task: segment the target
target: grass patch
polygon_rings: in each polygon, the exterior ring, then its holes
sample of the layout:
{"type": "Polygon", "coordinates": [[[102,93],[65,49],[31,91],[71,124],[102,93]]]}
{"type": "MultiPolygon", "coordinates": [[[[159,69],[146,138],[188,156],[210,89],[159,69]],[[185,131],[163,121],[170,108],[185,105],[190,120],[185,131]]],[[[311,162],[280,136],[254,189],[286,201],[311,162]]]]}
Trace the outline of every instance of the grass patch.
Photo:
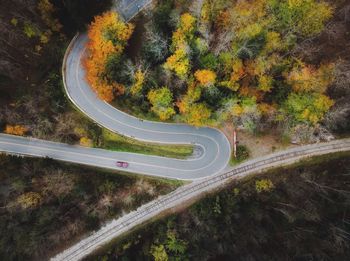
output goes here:
{"type": "Polygon", "coordinates": [[[120,135],[114,133],[108,130],[104,129],[103,128],[102,133],[103,141],[100,147],[111,150],[118,151],[138,153],[150,155],[154,155],[167,157],[178,158],[182,159],[192,155],[193,151],[193,145],[168,145],[152,143],[143,142],[139,141],[120,135]]]}

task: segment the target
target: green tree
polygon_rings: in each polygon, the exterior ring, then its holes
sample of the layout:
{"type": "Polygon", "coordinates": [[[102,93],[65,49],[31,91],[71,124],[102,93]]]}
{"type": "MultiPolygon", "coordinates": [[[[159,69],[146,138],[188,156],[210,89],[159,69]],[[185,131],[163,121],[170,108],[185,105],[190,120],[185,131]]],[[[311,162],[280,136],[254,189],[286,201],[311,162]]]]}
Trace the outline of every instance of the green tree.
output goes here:
{"type": "Polygon", "coordinates": [[[330,98],[322,94],[317,93],[309,94],[301,94],[291,93],[285,103],[283,109],[283,114],[280,120],[284,120],[286,115],[291,115],[295,122],[304,122],[309,123],[314,125],[323,119],[324,115],[330,108],[334,103],[330,98]]]}
{"type": "Polygon", "coordinates": [[[184,255],[187,249],[187,242],[186,242],[183,240],[177,238],[176,235],[175,231],[171,230],[168,230],[167,233],[166,249],[177,255],[184,255]]]}
{"type": "Polygon", "coordinates": [[[333,13],[333,9],[329,4],[324,1],[306,0],[271,0],[270,4],[275,15],[277,19],[276,20],[277,27],[281,27],[281,29],[299,34],[303,36],[311,36],[319,33],[323,30],[325,22],[331,18],[333,13]]]}
{"type": "Polygon", "coordinates": [[[151,90],[148,94],[148,99],[152,105],[152,106],[151,110],[158,115],[161,120],[166,120],[170,118],[171,116],[175,114],[175,111],[173,107],[173,96],[170,90],[166,87],[163,87],[159,89],[151,90]]]}

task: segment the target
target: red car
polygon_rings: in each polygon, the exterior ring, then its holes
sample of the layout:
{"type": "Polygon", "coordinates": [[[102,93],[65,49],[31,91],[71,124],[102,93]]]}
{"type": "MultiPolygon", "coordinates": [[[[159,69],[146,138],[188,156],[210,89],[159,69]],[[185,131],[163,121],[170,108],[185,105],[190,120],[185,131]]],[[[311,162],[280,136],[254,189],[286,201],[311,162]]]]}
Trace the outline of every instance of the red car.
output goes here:
{"type": "Polygon", "coordinates": [[[117,161],[116,164],[117,167],[127,168],[129,165],[127,162],[119,161],[117,161]]]}

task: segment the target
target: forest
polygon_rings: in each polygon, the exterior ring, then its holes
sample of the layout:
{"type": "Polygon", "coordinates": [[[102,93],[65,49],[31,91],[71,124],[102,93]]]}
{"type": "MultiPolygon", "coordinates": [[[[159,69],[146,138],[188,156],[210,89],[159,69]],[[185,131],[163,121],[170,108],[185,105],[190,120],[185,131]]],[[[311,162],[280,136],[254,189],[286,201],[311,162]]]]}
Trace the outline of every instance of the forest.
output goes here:
{"type": "MultiPolygon", "coordinates": [[[[122,109],[148,119],[218,127],[227,122],[255,134],[274,132],[287,141],[316,142],[329,135],[347,135],[350,127],[350,34],[349,3],[345,0],[252,0],[248,1],[222,0],[191,1],[191,5],[185,0],[158,0],[138,18],[126,24],[117,14],[109,11],[112,2],[108,0],[0,0],[0,132],[27,136],[85,146],[182,158],[192,155],[192,148],[149,144],[128,139],[102,129],[79,112],[68,101],[63,89],[61,67],[64,53],[72,37],[78,30],[89,34],[89,53],[84,62],[88,81],[101,98],[122,109]],[[138,31],[142,31],[140,48],[133,52],[138,31]]],[[[211,195],[185,212],[158,222],[119,241],[118,245],[92,258],[104,260],[167,259],[171,260],[206,259],[241,259],[263,260],[295,258],[302,259],[342,259],[350,255],[348,247],[349,219],[348,214],[349,154],[337,160],[323,158],[314,164],[278,170],[232,186],[216,195],[211,195]]],[[[107,220],[127,212],[145,202],[176,188],[179,183],[128,176],[90,168],[60,163],[47,159],[20,158],[0,154],[0,260],[42,260],[71,245],[87,232],[97,228],[107,220]]],[[[249,156],[244,147],[240,147],[244,159],[249,156]]]]}
{"type": "MultiPolygon", "coordinates": [[[[8,133],[76,144],[149,154],[164,155],[171,157],[185,157],[192,154],[192,148],[181,146],[163,146],[134,141],[104,130],[78,112],[69,102],[64,93],[61,71],[61,66],[65,50],[69,42],[78,29],[85,30],[85,26],[97,15],[110,7],[109,1],[77,0],[68,1],[54,0],[5,0],[0,2],[0,40],[2,44],[0,59],[0,131],[8,133]]],[[[167,194],[181,184],[167,180],[142,178],[122,173],[62,163],[49,159],[22,158],[0,154],[0,260],[47,260],[59,251],[74,243],[86,233],[98,228],[107,221],[129,211],[161,194],[167,194]]]]}
{"type": "Polygon", "coordinates": [[[120,216],[153,199],[162,194],[166,194],[176,188],[180,183],[169,181],[129,176],[119,173],[59,162],[49,159],[22,158],[13,156],[0,155],[0,260],[47,260],[59,251],[78,241],[86,233],[97,229],[108,220],[120,216]]]}
{"type": "Polygon", "coordinates": [[[347,260],[350,254],[349,235],[350,228],[349,221],[350,184],[349,153],[314,158],[291,167],[273,170],[232,184],[218,193],[209,195],[189,208],[177,214],[164,218],[142,227],[108,245],[104,249],[84,260],[116,260],[154,260],[158,261],[175,260],[347,260]]]}
{"type": "Polygon", "coordinates": [[[170,146],[141,142],[129,139],[123,136],[115,134],[101,128],[77,110],[69,101],[65,94],[62,81],[61,68],[64,54],[70,40],[78,30],[83,31],[96,15],[110,9],[111,1],[93,1],[83,0],[65,1],[55,0],[25,1],[18,0],[1,2],[0,18],[1,20],[0,27],[1,34],[0,38],[5,46],[0,50],[3,54],[0,61],[0,131],[9,134],[27,136],[72,144],[77,144],[88,147],[96,147],[124,151],[183,158],[192,154],[192,146],[170,146]],[[11,11],[6,13],[6,8],[11,11]]]}
{"type": "Polygon", "coordinates": [[[88,82],[101,98],[113,104],[129,104],[128,111],[142,112],[144,117],[164,121],[184,122],[196,126],[211,126],[220,127],[226,122],[231,122],[235,128],[240,128],[254,134],[276,130],[279,136],[291,139],[295,137],[302,142],[312,142],[314,134],[326,137],[329,132],[342,132],[348,130],[349,106],[342,98],[349,95],[348,56],[335,52],[332,56],[323,54],[330,46],[322,46],[320,39],[325,37],[341,38],[345,49],[348,36],[339,30],[343,27],[348,28],[349,22],[346,13],[347,8],[346,1],[321,1],[309,0],[305,1],[269,0],[240,1],[218,0],[192,1],[189,6],[180,0],[157,1],[154,9],[143,12],[144,26],[142,34],[142,45],[136,56],[131,53],[133,32],[139,24],[135,22],[125,23],[115,12],[108,12],[96,17],[88,28],[89,42],[87,47],[89,51],[85,61],[88,82]],[[323,49],[316,53],[312,53],[315,48],[323,49]]]}

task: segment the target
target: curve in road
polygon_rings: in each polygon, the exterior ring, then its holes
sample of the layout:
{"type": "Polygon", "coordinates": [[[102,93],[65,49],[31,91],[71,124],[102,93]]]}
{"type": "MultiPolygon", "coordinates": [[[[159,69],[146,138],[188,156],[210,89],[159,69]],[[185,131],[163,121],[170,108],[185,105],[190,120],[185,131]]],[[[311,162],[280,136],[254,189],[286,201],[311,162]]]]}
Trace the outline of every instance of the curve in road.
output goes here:
{"type": "MultiPolygon", "coordinates": [[[[51,158],[66,161],[148,175],[184,180],[194,180],[219,173],[227,166],[231,153],[230,143],[223,133],[213,128],[197,128],[183,124],[173,124],[154,122],[139,119],[129,115],[113,107],[98,98],[85,80],[85,73],[81,63],[85,52],[85,47],[88,39],[86,34],[77,34],[71,42],[65,54],[62,70],[65,89],[70,100],[86,115],[100,125],[116,133],[133,138],[145,141],[172,144],[192,144],[200,147],[202,153],[200,157],[194,157],[184,160],[153,156],[122,152],[114,152],[95,149],[91,149],[29,138],[24,138],[0,134],[0,151],[17,154],[51,158]],[[117,160],[130,162],[129,168],[125,169],[118,168],[115,164],[117,160]]],[[[123,16],[127,21],[152,1],[146,0],[136,0],[131,2],[122,1],[123,16]]]]}
{"type": "Polygon", "coordinates": [[[75,105],[88,116],[99,124],[113,131],[130,137],[152,142],[194,144],[201,146],[204,152],[201,157],[187,160],[181,160],[130,153],[114,152],[98,149],[94,149],[34,139],[0,134],[0,151],[18,154],[46,157],[90,165],[116,169],[115,160],[131,161],[128,171],[152,175],[183,179],[203,179],[182,187],[171,193],[147,204],[135,211],[112,222],[100,230],[55,257],[54,260],[78,260],[92,252],[113,238],[167,209],[183,204],[187,200],[209,190],[217,187],[232,179],[247,176],[253,172],[260,171],[267,168],[293,162],[305,157],[339,151],[350,150],[350,140],[342,140],[329,143],[301,147],[248,162],[228,172],[219,174],[227,164],[231,153],[230,145],[226,137],[220,131],[210,128],[196,128],[181,124],[171,124],[143,121],[119,111],[108,104],[98,99],[85,81],[85,76],[81,64],[81,60],[85,52],[87,37],[84,33],[74,38],[68,49],[64,60],[63,73],[65,86],[68,96],[75,105]]]}
{"type": "MultiPolygon", "coordinates": [[[[113,107],[107,103],[99,99],[85,80],[85,72],[81,64],[83,58],[85,53],[85,47],[88,39],[86,34],[78,34],[72,41],[64,61],[63,70],[65,88],[70,100],[86,115],[102,126],[112,131],[126,136],[144,141],[172,144],[194,144],[202,147],[203,151],[202,157],[189,160],[181,160],[166,158],[154,157],[152,162],[155,167],[159,167],[159,171],[145,168],[141,173],[151,175],[164,176],[173,178],[186,180],[202,178],[209,175],[214,175],[218,173],[227,166],[231,153],[231,149],[229,141],[223,133],[213,128],[198,128],[183,124],[173,124],[156,122],[141,120],[125,113],[113,107]],[[165,174],[162,169],[166,168],[170,169],[165,174]]],[[[130,160],[136,154],[124,153],[118,160],[130,160]]],[[[151,160],[150,156],[138,156],[144,161],[151,160]]],[[[134,171],[131,167],[129,171],[134,171]]]]}

